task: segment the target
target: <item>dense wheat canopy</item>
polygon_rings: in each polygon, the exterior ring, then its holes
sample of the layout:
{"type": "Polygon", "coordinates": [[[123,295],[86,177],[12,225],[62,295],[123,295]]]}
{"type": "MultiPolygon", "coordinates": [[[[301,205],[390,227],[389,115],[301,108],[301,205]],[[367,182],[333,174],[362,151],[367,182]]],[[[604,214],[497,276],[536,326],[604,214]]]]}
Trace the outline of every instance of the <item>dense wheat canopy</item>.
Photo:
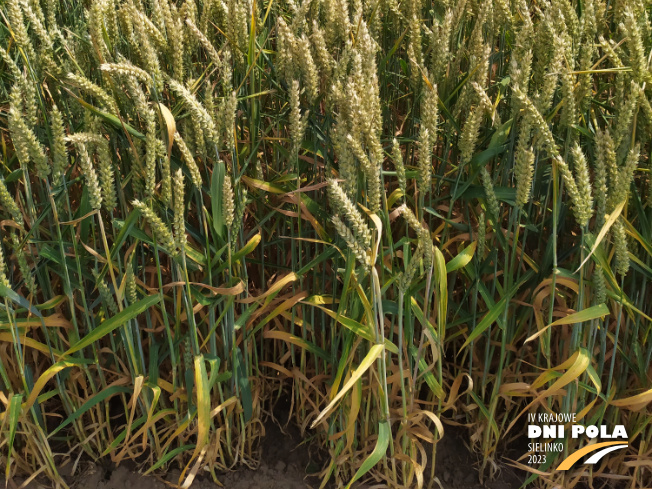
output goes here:
{"type": "Polygon", "coordinates": [[[182,467],[180,486],[202,473],[217,480],[221,471],[256,463],[265,417],[282,392],[291,397],[291,417],[328,455],[320,478],[341,488],[357,480],[393,487],[435,487],[437,442],[451,425],[464,426],[485,478],[495,477],[508,444],[525,440],[526,413],[574,412],[582,424],[625,424],[630,445],[593,465],[555,472],[562,459],[587,441],[566,438],[565,450],[534,466],[524,458],[509,462],[526,471],[527,484],[568,488],[617,480],[632,488],[652,485],[652,321],[652,194],[649,157],[652,134],[651,3],[636,0],[4,0],[0,6],[0,460],[7,477],[34,473],[64,488],[58,469],[81,459],[137,462],[144,472],[182,467]]]}

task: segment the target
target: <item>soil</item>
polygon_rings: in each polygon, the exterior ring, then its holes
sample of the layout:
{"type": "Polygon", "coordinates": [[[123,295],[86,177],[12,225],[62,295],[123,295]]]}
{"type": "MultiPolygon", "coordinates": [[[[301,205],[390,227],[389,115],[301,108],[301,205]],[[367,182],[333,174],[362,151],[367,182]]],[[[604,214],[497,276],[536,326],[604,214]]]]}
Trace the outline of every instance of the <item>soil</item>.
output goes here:
{"type": "MultiPolygon", "coordinates": [[[[323,463],[323,455],[318,452],[315,446],[302,439],[297,427],[281,428],[280,424],[270,421],[265,426],[266,433],[261,446],[262,461],[256,469],[243,469],[219,475],[219,480],[225,489],[295,489],[318,488],[321,480],[315,475],[323,463]]],[[[502,466],[497,480],[483,484],[478,481],[478,458],[470,452],[465,443],[465,434],[463,430],[453,427],[446,427],[446,436],[438,443],[436,465],[437,481],[432,481],[430,488],[438,489],[519,489],[525,477],[507,466],[502,466]]],[[[163,479],[152,476],[142,476],[133,465],[122,464],[116,468],[90,462],[81,462],[75,475],[64,477],[72,489],[168,489],[176,484],[181,472],[172,469],[163,479]]],[[[215,489],[219,488],[210,477],[198,477],[189,489],[215,489]]],[[[23,480],[15,480],[8,483],[8,489],[19,489],[23,480]]],[[[32,482],[23,489],[45,489],[45,486],[32,482]]],[[[372,489],[385,487],[381,485],[358,485],[357,489],[372,489]]],[[[429,467],[424,474],[427,488],[430,471],[429,467]]],[[[5,482],[0,477],[0,486],[5,482]]]]}
{"type": "MultiPolygon", "coordinates": [[[[473,453],[467,445],[467,438],[465,429],[453,426],[445,426],[445,436],[437,443],[436,462],[436,475],[443,489],[519,489],[526,477],[524,473],[502,463],[498,464],[499,472],[496,480],[480,484],[478,469],[481,462],[481,457],[473,453]]],[[[430,468],[424,473],[424,478],[429,477],[430,468]]],[[[432,488],[437,488],[437,484],[433,484],[432,488]]]]}

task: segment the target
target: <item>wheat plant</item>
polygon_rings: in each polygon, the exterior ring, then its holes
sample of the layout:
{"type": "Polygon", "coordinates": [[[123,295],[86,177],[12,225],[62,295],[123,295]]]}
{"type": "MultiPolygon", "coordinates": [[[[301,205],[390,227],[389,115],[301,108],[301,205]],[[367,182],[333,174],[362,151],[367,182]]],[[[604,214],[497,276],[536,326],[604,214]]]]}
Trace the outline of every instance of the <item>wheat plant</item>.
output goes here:
{"type": "Polygon", "coordinates": [[[631,488],[652,485],[651,366],[652,192],[650,174],[652,51],[651,8],[644,0],[63,0],[5,0],[0,6],[0,458],[7,478],[26,473],[66,488],[59,469],[86,460],[136,461],[147,474],[178,466],[182,488],[202,473],[218,482],[221,472],[257,462],[266,414],[284,392],[292,398],[290,417],[328,454],[320,484],[347,487],[366,481],[388,487],[437,487],[435,454],[448,424],[463,425],[480,460],[480,477],[495,477],[509,443],[526,435],[522,428],[527,412],[574,411],[582,424],[619,423],[627,427],[630,445],[595,467],[553,470],[580,442],[567,437],[564,451],[535,467],[521,459],[509,462],[527,472],[526,485],[568,488],[618,479],[631,488]]]}

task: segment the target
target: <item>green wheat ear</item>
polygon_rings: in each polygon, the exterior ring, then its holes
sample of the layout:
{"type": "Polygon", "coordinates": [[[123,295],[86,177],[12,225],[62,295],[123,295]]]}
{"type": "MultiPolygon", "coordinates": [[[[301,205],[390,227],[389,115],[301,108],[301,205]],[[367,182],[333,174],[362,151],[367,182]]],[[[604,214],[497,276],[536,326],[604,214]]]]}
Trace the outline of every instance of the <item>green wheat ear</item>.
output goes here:
{"type": "Polygon", "coordinates": [[[483,118],[483,112],[484,112],[480,106],[476,106],[471,109],[471,112],[465,122],[459,142],[460,158],[462,163],[468,163],[471,159],[474,153],[477,142],[479,132],[483,118]]]}
{"type": "Polygon", "coordinates": [[[92,273],[99,291],[102,302],[107,309],[114,315],[119,312],[117,304],[114,297],[106,283],[103,277],[100,276],[99,272],[93,269],[92,273]]]}
{"type": "Polygon", "coordinates": [[[230,175],[225,175],[224,178],[222,192],[222,217],[227,227],[231,229],[235,218],[235,198],[230,175]]]}
{"type": "Polygon", "coordinates": [[[196,127],[201,127],[207,140],[213,141],[217,131],[214,120],[205,108],[198,100],[195,95],[179,82],[173,79],[169,79],[168,83],[171,89],[180,97],[181,97],[191,113],[191,119],[196,125],[196,127]]]}
{"type": "Polygon", "coordinates": [[[124,61],[119,63],[105,63],[100,66],[100,69],[108,73],[112,73],[126,77],[132,77],[143,83],[150,84],[152,83],[152,78],[148,72],[128,62],[124,61]]]}
{"type": "Polygon", "coordinates": [[[101,106],[107,109],[114,114],[118,112],[118,109],[115,100],[103,88],[87,79],[85,76],[72,73],[67,74],[69,80],[76,84],[81,90],[89,94],[95,98],[100,102],[101,106]]]}
{"type": "Polygon", "coordinates": [[[372,238],[371,231],[361,214],[342,189],[338,183],[334,180],[328,181],[328,193],[330,202],[335,211],[345,216],[352,228],[352,233],[356,241],[362,248],[367,249],[371,248],[372,238]]]}
{"type": "Polygon", "coordinates": [[[66,144],[66,136],[62,114],[55,104],[51,112],[51,122],[50,127],[53,137],[53,143],[50,155],[52,160],[53,174],[53,186],[59,186],[68,166],[68,154],[66,144]]]}
{"type": "Polygon", "coordinates": [[[101,208],[102,201],[102,197],[98,178],[86,147],[86,143],[79,141],[76,145],[78,157],[78,162],[85,180],[89,195],[90,204],[93,209],[98,210],[101,208]]]}
{"type": "Polygon", "coordinates": [[[11,237],[15,255],[19,265],[19,269],[24,282],[28,290],[34,297],[37,295],[38,291],[36,283],[32,274],[32,270],[28,264],[24,249],[21,245],[20,240],[16,234],[12,234],[11,237]]]}
{"type": "Polygon", "coordinates": [[[487,169],[483,167],[480,172],[481,180],[485,193],[488,213],[493,222],[495,228],[498,224],[498,221],[500,217],[500,206],[495,191],[492,179],[487,169]]]}
{"type": "Polygon", "coordinates": [[[593,215],[593,199],[591,183],[589,177],[588,164],[579,144],[575,144],[571,150],[571,154],[573,159],[576,177],[577,188],[581,201],[581,205],[578,209],[578,220],[581,226],[585,226],[593,215]]]}
{"type": "Polygon", "coordinates": [[[618,220],[613,227],[613,237],[615,253],[615,271],[622,276],[624,276],[628,273],[630,266],[630,261],[625,227],[621,220],[618,220]]]}
{"type": "Polygon", "coordinates": [[[364,248],[354,236],[350,229],[346,225],[338,216],[335,216],[331,219],[337,232],[340,236],[347,244],[361,264],[367,267],[371,265],[370,258],[368,252],[368,248],[364,248]]]}
{"type": "Polygon", "coordinates": [[[160,245],[166,249],[171,256],[176,256],[177,252],[175,241],[171,232],[167,226],[163,222],[160,217],[155,214],[154,211],[147,206],[142,202],[138,200],[134,200],[132,204],[143,216],[149,224],[156,236],[156,238],[160,245]]]}
{"type": "Polygon", "coordinates": [[[24,224],[23,216],[19,208],[14,199],[9,192],[4,181],[5,180],[0,179],[0,205],[7,211],[11,214],[16,223],[22,227],[24,224]]]}
{"type": "Polygon", "coordinates": [[[519,138],[519,143],[515,157],[514,175],[516,182],[516,197],[515,202],[517,207],[522,208],[529,200],[531,191],[534,172],[534,166],[535,156],[531,147],[527,148],[523,148],[519,138]]]}
{"type": "Polygon", "coordinates": [[[131,304],[135,304],[138,300],[137,291],[137,287],[133,267],[133,254],[132,254],[126,266],[125,284],[126,296],[131,304]]]}
{"type": "Polygon", "coordinates": [[[289,131],[292,144],[292,154],[295,159],[297,156],[306,130],[308,119],[308,111],[302,117],[300,109],[300,97],[299,82],[293,79],[290,90],[290,109],[289,122],[290,126],[289,131]]]}
{"type": "Polygon", "coordinates": [[[183,173],[181,169],[178,169],[174,176],[173,188],[174,192],[173,204],[174,208],[174,234],[176,247],[181,250],[184,250],[187,243],[185,220],[185,204],[184,197],[185,193],[183,173]]]}
{"type": "Polygon", "coordinates": [[[36,169],[36,173],[41,179],[45,179],[50,173],[51,169],[43,148],[32,129],[30,129],[22,113],[23,103],[20,91],[14,88],[10,95],[9,121],[9,130],[12,137],[17,154],[22,165],[28,165],[29,162],[33,162],[36,169]]]}
{"type": "Polygon", "coordinates": [[[202,177],[198,166],[190,150],[181,135],[177,132],[174,136],[174,140],[180,151],[184,162],[185,162],[191,177],[191,180],[194,186],[198,189],[202,189],[202,177]]]}
{"type": "Polygon", "coordinates": [[[403,195],[404,202],[407,198],[407,184],[405,168],[402,154],[401,149],[395,137],[392,144],[392,159],[394,163],[397,175],[399,187],[403,195]]]}
{"type": "Polygon", "coordinates": [[[117,199],[115,185],[115,174],[109,149],[109,143],[105,138],[101,137],[99,143],[96,148],[98,158],[99,176],[101,185],[102,199],[104,206],[107,211],[112,211],[117,204],[117,199]]]}
{"type": "Polygon", "coordinates": [[[7,267],[4,253],[2,243],[2,230],[0,230],[0,285],[3,285],[4,287],[11,288],[11,285],[8,279],[7,274],[7,267]]]}
{"type": "Polygon", "coordinates": [[[486,244],[486,220],[484,212],[481,212],[478,217],[477,246],[477,256],[479,260],[483,260],[486,244]]]}

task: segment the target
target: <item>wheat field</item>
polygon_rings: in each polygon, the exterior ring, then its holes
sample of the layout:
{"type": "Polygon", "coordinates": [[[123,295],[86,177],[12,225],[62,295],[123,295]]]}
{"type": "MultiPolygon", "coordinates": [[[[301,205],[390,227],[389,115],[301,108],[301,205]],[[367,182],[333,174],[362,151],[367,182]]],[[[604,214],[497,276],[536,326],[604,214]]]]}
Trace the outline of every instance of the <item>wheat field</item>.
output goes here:
{"type": "Polygon", "coordinates": [[[58,468],[84,460],[134,461],[146,474],[181,468],[180,486],[187,487],[200,474],[218,481],[223,471],[257,463],[265,418],[280,395],[290,396],[292,421],[329,456],[320,473],[322,486],[349,487],[363,481],[385,487],[439,487],[435,453],[448,425],[463,426],[483,480],[494,478],[504,462],[525,470],[527,487],[642,487],[652,486],[652,293],[652,194],[649,159],[652,134],[652,3],[639,0],[1,0],[0,17],[0,464],[7,479],[26,474],[66,488],[58,468]],[[564,450],[533,466],[523,457],[505,461],[506,447],[524,438],[527,413],[573,412],[584,425],[625,425],[630,444],[596,464],[557,472],[558,463],[587,441],[566,437],[564,450]]]}

